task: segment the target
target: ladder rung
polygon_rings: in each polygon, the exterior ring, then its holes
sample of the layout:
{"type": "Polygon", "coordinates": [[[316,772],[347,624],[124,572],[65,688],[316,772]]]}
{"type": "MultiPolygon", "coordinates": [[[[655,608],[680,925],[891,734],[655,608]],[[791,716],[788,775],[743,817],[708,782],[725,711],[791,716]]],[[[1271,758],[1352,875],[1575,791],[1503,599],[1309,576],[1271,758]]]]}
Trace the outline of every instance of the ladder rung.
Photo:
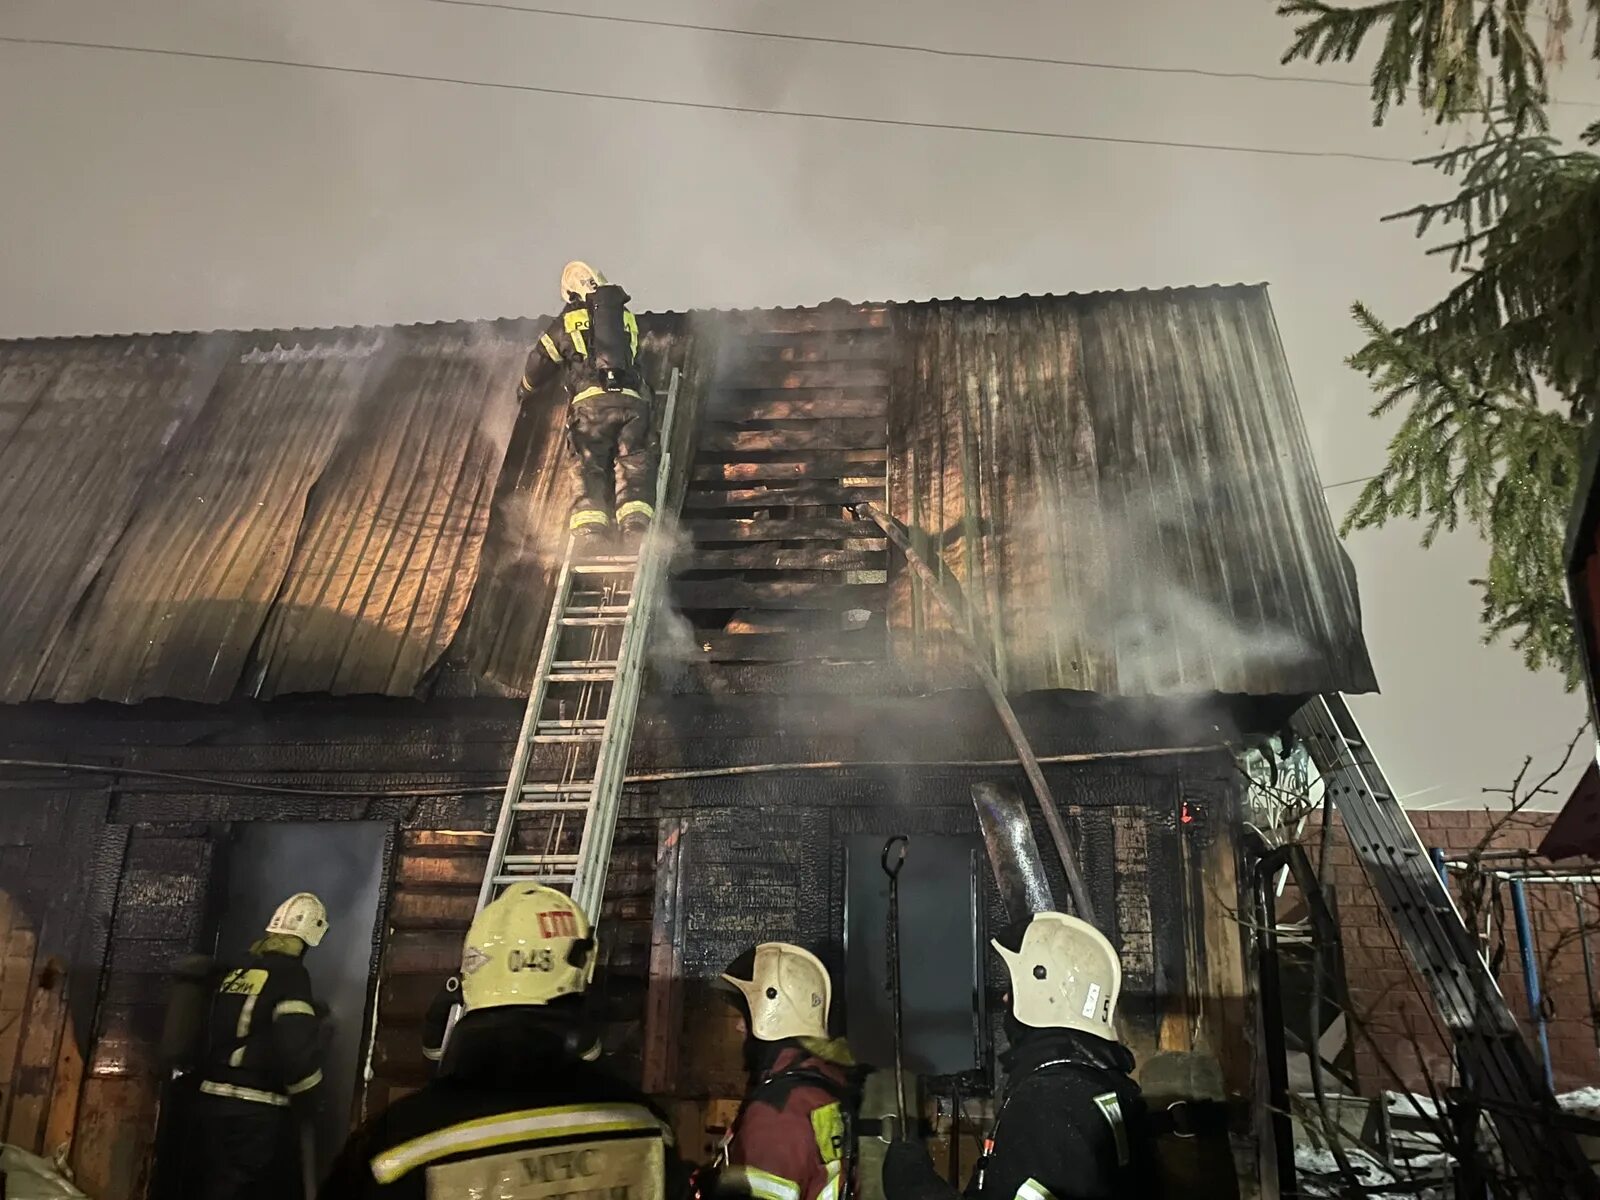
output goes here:
{"type": "Polygon", "coordinates": [[[513,803],[514,811],[531,812],[587,811],[591,803],[586,800],[577,800],[573,801],[518,801],[513,803]]]}
{"type": "Polygon", "coordinates": [[[551,671],[556,672],[572,670],[592,670],[609,669],[614,673],[619,664],[617,659],[596,659],[594,660],[560,660],[552,662],[551,671]]]}
{"type": "Polygon", "coordinates": [[[549,683],[556,684],[593,682],[598,683],[610,683],[615,681],[616,676],[615,671],[557,671],[553,670],[547,678],[549,683]]]}
{"type": "Polygon", "coordinates": [[[576,879],[576,869],[563,872],[522,872],[510,874],[499,874],[494,877],[493,882],[495,886],[507,886],[519,883],[534,882],[549,885],[571,885],[576,879]]]}
{"type": "Polygon", "coordinates": [[[596,731],[603,730],[606,724],[605,719],[550,719],[538,721],[536,728],[538,732],[553,732],[567,730],[591,730],[596,731]]]}
{"type": "Polygon", "coordinates": [[[528,740],[534,744],[578,744],[597,743],[601,741],[603,735],[599,733],[587,733],[570,732],[566,733],[535,734],[528,740]]]}
{"type": "Polygon", "coordinates": [[[593,605],[569,605],[564,610],[562,619],[619,616],[624,618],[630,609],[627,604],[593,605]]]}
{"type": "Polygon", "coordinates": [[[575,854],[550,855],[540,854],[511,854],[504,857],[501,864],[503,868],[526,867],[557,867],[574,868],[579,861],[579,855],[575,854]]]}
{"type": "Polygon", "coordinates": [[[574,563],[571,569],[574,574],[591,575],[632,575],[636,573],[637,559],[631,556],[623,557],[615,557],[590,559],[574,563]]]}
{"type": "Polygon", "coordinates": [[[594,789],[591,782],[571,782],[567,783],[549,782],[525,782],[522,786],[522,794],[553,795],[580,795],[589,793],[594,789]]]}
{"type": "Polygon", "coordinates": [[[619,627],[626,623],[626,616],[602,617],[564,617],[560,619],[560,624],[565,627],[619,627]]]}

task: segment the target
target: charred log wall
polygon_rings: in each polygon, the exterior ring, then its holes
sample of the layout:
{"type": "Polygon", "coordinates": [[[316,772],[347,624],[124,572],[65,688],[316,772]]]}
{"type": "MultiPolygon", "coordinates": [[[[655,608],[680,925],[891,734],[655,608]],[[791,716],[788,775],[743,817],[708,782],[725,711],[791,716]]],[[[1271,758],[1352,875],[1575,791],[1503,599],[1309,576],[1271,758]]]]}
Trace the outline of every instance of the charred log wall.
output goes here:
{"type": "MultiPolygon", "coordinates": [[[[1,767],[0,886],[7,894],[8,950],[0,985],[0,1077],[9,1139],[51,1154],[65,1146],[83,1187],[103,1200],[145,1196],[161,1095],[155,1052],[168,967],[178,954],[205,946],[227,832],[241,821],[380,820],[396,829],[384,909],[369,1111],[423,1082],[420,1019],[434,988],[457,961],[520,713],[520,701],[303,701],[255,705],[27,706],[7,710],[0,758],[74,762],[113,774],[1,767]]],[[[644,782],[628,791],[607,891],[599,993],[616,1062],[665,1094],[714,1099],[737,1091],[736,1040],[703,983],[742,948],[761,937],[794,938],[838,951],[843,885],[840,840],[854,833],[972,831],[968,783],[1008,775],[1007,768],[858,766],[644,782]]],[[[1085,866],[1129,960],[1129,1008],[1142,1047],[1175,1045],[1205,1027],[1242,1031],[1239,980],[1207,966],[1237,933],[1216,923],[1215,866],[1232,862],[1226,811],[1234,792],[1227,756],[1202,749],[1276,722],[1274,706],[1110,706],[1083,696],[1033,697],[1019,708],[1041,755],[1159,748],[1183,754],[1050,767],[1052,783],[1086,841],[1085,866]]],[[[636,774],[712,770],[753,763],[1003,760],[1011,753],[980,698],[955,692],[928,699],[665,694],[645,702],[631,770],[636,774]]]]}

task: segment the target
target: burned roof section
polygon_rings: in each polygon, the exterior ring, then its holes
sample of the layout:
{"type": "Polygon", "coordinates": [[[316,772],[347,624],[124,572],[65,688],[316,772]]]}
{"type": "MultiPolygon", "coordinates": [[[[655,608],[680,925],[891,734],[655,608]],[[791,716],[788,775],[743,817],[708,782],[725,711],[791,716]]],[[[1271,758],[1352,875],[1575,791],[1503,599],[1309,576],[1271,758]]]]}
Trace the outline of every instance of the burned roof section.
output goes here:
{"type": "MultiPolygon", "coordinates": [[[[942,302],[899,307],[890,425],[890,510],[929,537],[987,619],[986,637],[1008,691],[1065,688],[1124,695],[1206,693],[1295,694],[1376,687],[1360,628],[1356,579],[1330,520],[1265,288],[1245,286],[1052,298],[942,302]]],[[[960,671],[960,654],[929,599],[903,574],[896,582],[892,626],[901,656],[960,671]]]]}
{"type": "MultiPolygon", "coordinates": [[[[1372,690],[1354,581],[1328,516],[1264,288],[1237,287],[1033,298],[641,316],[644,368],[659,389],[672,366],[684,369],[685,445],[700,487],[688,524],[732,526],[779,486],[816,523],[849,517],[823,507],[859,490],[870,459],[886,477],[889,509],[934,543],[980,610],[1008,688],[1068,688],[1127,695],[1372,690]],[[794,481],[772,478],[797,450],[815,452],[794,481]]],[[[563,469],[562,407],[555,397],[517,413],[511,390],[539,321],[499,321],[354,330],[148,335],[0,342],[0,702],[267,697],[292,693],[415,695],[433,688],[443,663],[505,694],[528,686],[572,489],[563,469]]],[[[897,675],[919,686],[967,685],[936,614],[905,573],[891,568],[876,611],[897,675]]],[[[841,551],[773,542],[788,563],[859,568],[874,551],[846,533],[841,551]]],[[[762,572],[721,581],[741,596],[795,595],[812,586],[762,572]]],[[[730,544],[706,560],[730,566],[760,557],[730,544]]],[[[719,654],[754,642],[723,635],[705,642],[719,654]]]]}

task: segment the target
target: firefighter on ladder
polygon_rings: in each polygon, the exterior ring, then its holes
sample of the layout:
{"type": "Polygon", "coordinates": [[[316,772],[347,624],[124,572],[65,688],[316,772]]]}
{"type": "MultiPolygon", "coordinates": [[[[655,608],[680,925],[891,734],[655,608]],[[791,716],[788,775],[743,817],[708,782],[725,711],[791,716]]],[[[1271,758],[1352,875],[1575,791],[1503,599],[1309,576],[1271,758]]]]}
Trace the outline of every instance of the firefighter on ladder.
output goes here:
{"type": "Polygon", "coordinates": [[[564,307],[530,352],[517,394],[524,405],[559,371],[569,399],[567,421],[568,444],[578,464],[580,491],[569,518],[569,528],[582,547],[599,548],[607,539],[614,519],[619,524],[625,548],[636,549],[653,520],[657,454],[649,405],[644,398],[637,363],[639,329],[623,289],[583,262],[570,262],[562,272],[560,288],[564,307]]]}
{"type": "Polygon", "coordinates": [[[587,916],[566,895],[538,883],[512,885],[475,917],[464,947],[459,992],[465,1010],[449,1037],[437,1076],[422,1089],[397,1101],[351,1136],[321,1191],[325,1200],[389,1197],[443,1200],[494,1197],[676,1200],[686,1179],[666,1124],[638,1091],[595,1064],[600,1048],[582,1003],[595,969],[596,945],[587,916]]]}
{"type": "Polygon", "coordinates": [[[309,1141],[301,1145],[297,1125],[307,1124],[322,1079],[320,1013],[313,999],[303,954],[320,943],[329,927],[325,905],[312,893],[299,893],[285,900],[272,915],[246,964],[223,974],[212,999],[202,1052],[197,1119],[202,1178],[198,1194],[206,1200],[236,1200],[296,1197],[303,1192],[309,1141]]]}
{"type": "Polygon", "coordinates": [[[735,961],[722,978],[738,992],[745,1031],[745,1057],[753,1082],[720,1148],[713,1192],[718,1197],[763,1200],[842,1200],[851,1193],[855,1117],[859,1106],[860,1074],[843,1039],[830,1039],[828,1029],[832,982],[824,965],[808,951],[787,943],[761,943],[735,961]]]}
{"type": "MultiPolygon", "coordinates": [[[[1115,1015],[1121,979],[1120,961],[1109,941],[1089,923],[1068,915],[1045,911],[993,942],[1010,974],[1009,1009],[1004,1019],[1008,1048],[1003,1060],[1008,1080],[1001,1104],[965,1194],[971,1200],[1098,1200],[1124,1197],[1157,1198],[1161,1193],[1158,1150],[1152,1123],[1132,1074],[1135,1059],[1116,1036],[1115,1015]]],[[[890,1147],[883,1171],[885,1200],[954,1200],[955,1189],[938,1176],[922,1144],[901,1140],[890,1147]]]]}

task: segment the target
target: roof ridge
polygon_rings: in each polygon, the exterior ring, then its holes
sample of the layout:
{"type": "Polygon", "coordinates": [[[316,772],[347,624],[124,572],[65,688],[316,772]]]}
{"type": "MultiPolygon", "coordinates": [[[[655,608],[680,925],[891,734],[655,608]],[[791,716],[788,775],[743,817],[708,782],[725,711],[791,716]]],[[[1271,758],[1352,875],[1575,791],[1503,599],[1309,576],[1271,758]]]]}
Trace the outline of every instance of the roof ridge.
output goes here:
{"type": "MultiPolygon", "coordinates": [[[[270,335],[300,339],[361,338],[392,331],[531,324],[549,319],[549,314],[512,316],[444,318],[426,321],[345,325],[153,330],[89,333],[27,335],[0,339],[0,347],[33,343],[95,342],[147,338],[201,337],[227,334],[256,338],[270,335]]],[[[1063,292],[1023,293],[994,296],[936,296],[917,299],[888,299],[853,301],[838,297],[820,303],[760,307],[641,310],[640,317],[669,318],[703,315],[734,316],[815,312],[837,306],[863,308],[914,307],[947,304],[1000,303],[1023,300],[1077,300],[1123,296],[1164,295],[1266,288],[1266,281],[1183,285],[1063,292]]]]}

